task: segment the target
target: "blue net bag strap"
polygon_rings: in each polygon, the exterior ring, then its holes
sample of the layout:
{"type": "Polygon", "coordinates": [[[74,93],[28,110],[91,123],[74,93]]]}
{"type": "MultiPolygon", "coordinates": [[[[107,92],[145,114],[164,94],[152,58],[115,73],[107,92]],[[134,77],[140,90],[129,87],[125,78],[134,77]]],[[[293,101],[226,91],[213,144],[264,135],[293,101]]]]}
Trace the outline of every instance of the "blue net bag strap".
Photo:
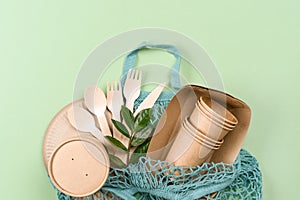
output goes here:
{"type": "MultiPolygon", "coordinates": [[[[126,75],[130,69],[134,69],[136,65],[137,61],[138,52],[144,49],[157,49],[166,51],[174,56],[176,60],[171,69],[170,74],[170,86],[176,91],[180,89],[181,87],[179,72],[180,70],[181,57],[179,51],[175,46],[167,44],[154,44],[143,42],[135,49],[130,52],[126,57],[124,63],[122,75],[122,84],[123,86],[126,78],[126,75]]],[[[169,102],[172,97],[174,96],[174,92],[168,91],[164,91],[166,92],[162,92],[162,93],[157,101],[158,104],[164,104],[164,102],[169,102]]],[[[150,93],[142,90],[141,93],[139,97],[136,102],[135,107],[139,105],[144,98],[150,93]]]]}

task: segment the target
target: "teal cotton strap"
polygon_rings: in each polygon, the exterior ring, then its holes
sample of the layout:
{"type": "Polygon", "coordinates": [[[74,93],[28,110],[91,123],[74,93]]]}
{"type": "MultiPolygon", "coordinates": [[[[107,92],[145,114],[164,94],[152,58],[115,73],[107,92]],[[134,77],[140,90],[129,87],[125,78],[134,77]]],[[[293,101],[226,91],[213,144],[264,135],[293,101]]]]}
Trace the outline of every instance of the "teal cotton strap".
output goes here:
{"type": "Polygon", "coordinates": [[[180,67],[181,59],[180,54],[178,50],[175,46],[166,44],[152,44],[144,42],[143,42],[135,49],[128,54],[125,60],[123,70],[123,74],[122,72],[123,77],[127,77],[125,75],[127,74],[129,70],[134,68],[136,64],[137,60],[137,52],[143,49],[159,49],[164,50],[172,54],[176,59],[176,61],[172,67],[170,75],[170,83],[171,87],[177,90],[181,88],[179,72],[180,71],[180,67]]]}

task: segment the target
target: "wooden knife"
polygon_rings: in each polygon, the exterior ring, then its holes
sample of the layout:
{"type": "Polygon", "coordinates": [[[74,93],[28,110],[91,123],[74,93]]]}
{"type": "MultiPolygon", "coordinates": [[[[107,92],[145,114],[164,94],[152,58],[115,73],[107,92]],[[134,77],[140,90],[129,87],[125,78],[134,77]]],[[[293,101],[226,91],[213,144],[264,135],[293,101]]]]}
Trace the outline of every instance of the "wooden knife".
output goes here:
{"type": "Polygon", "coordinates": [[[154,89],[144,100],[135,111],[134,114],[135,117],[141,110],[153,107],[154,104],[160,95],[163,90],[165,86],[165,83],[162,83],[154,89]]]}

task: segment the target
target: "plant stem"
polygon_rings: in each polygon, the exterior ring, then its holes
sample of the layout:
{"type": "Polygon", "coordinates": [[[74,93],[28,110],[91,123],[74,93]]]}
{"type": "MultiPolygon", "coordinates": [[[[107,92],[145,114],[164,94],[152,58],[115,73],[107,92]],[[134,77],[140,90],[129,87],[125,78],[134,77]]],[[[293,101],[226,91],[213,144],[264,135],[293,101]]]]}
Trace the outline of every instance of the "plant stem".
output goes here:
{"type": "Polygon", "coordinates": [[[130,153],[131,145],[131,141],[133,137],[134,133],[131,131],[130,135],[131,137],[129,139],[128,145],[127,150],[128,148],[127,159],[127,166],[129,164],[130,158],[130,153]]]}

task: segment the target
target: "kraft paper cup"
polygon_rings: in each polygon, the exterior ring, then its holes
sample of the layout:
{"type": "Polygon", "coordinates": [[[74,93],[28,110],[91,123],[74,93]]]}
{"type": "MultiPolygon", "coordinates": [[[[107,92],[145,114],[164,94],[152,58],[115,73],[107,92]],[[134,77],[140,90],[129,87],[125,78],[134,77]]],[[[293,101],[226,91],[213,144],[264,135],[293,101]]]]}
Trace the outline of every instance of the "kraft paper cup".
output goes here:
{"type": "Polygon", "coordinates": [[[189,118],[190,120],[190,122],[193,126],[204,134],[213,139],[216,140],[222,139],[228,132],[232,130],[226,127],[225,127],[217,122],[212,118],[206,115],[196,104],[194,109],[189,118]]]}
{"type": "Polygon", "coordinates": [[[199,102],[203,107],[205,109],[212,114],[217,118],[221,120],[230,125],[235,126],[238,122],[237,118],[227,109],[226,108],[215,101],[207,97],[201,96],[199,100],[199,102]]]}
{"type": "Polygon", "coordinates": [[[176,166],[188,166],[192,167],[201,165],[202,164],[206,161],[208,157],[210,157],[213,152],[214,149],[218,149],[220,147],[216,147],[205,144],[205,143],[198,139],[188,130],[181,124],[180,128],[178,130],[177,135],[166,157],[166,161],[171,162],[176,166]]]}
{"type": "Polygon", "coordinates": [[[225,139],[219,140],[215,140],[209,137],[208,137],[200,131],[191,125],[188,119],[189,118],[185,118],[184,122],[183,120],[183,125],[197,138],[201,140],[203,140],[203,142],[207,144],[212,146],[219,147],[223,144],[224,140],[225,139]]]}
{"type": "Polygon", "coordinates": [[[219,149],[221,145],[224,141],[224,139],[223,139],[220,141],[215,141],[219,143],[217,145],[215,142],[211,142],[201,137],[199,137],[199,131],[193,131],[196,129],[193,129],[185,123],[182,124],[184,128],[185,128],[187,132],[191,134],[197,142],[206,147],[210,149],[215,150],[219,149]]]}
{"type": "Polygon", "coordinates": [[[205,108],[202,104],[201,105],[199,101],[198,101],[196,105],[204,114],[210,118],[215,121],[215,123],[227,130],[229,130],[229,131],[234,129],[235,127],[235,125],[230,124],[226,122],[226,121],[215,116],[214,115],[214,114],[210,112],[206,109],[205,108]]]}

